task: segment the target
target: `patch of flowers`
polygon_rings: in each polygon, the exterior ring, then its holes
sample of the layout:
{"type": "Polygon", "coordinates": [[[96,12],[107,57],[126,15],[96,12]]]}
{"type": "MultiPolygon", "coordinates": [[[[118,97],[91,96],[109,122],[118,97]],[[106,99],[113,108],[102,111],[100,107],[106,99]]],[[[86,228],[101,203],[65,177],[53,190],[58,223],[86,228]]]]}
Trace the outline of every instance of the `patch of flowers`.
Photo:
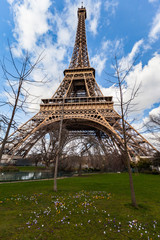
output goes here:
{"type": "MultiPolygon", "coordinates": [[[[19,204],[26,201],[31,203],[32,209],[29,213],[29,217],[27,218],[24,226],[17,229],[20,231],[34,231],[34,235],[36,233],[38,238],[39,232],[46,231],[50,234],[54,233],[54,229],[61,229],[61,230],[66,229],[68,225],[70,229],[75,229],[83,231],[92,228],[97,230],[101,236],[104,236],[104,239],[112,239],[112,236],[115,236],[114,239],[131,239],[133,240],[138,239],[155,240],[160,239],[160,225],[157,220],[153,220],[152,222],[144,223],[132,216],[126,215],[126,217],[122,219],[119,219],[118,214],[116,216],[110,213],[109,209],[107,206],[107,201],[112,201],[113,196],[111,194],[104,191],[81,191],[73,194],[58,194],[54,195],[54,193],[47,196],[45,196],[42,194],[34,194],[30,196],[19,195],[15,195],[10,198],[1,200],[0,203],[2,204],[9,201],[19,204]]],[[[23,211],[19,213],[19,218],[23,217],[23,211]]]]}

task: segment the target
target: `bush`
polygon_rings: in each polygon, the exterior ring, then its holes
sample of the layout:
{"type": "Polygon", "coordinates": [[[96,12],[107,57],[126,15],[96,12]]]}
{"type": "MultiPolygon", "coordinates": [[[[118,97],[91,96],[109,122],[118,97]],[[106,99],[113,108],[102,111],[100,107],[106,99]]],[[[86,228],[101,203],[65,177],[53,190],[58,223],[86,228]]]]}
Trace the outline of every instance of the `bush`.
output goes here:
{"type": "Polygon", "coordinates": [[[141,172],[146,173],[147,171],[147,173],[152,172],[151,165],[151,160],[149,159],[142,159],[136,164],[136,168],[137,167],[139,172],[141,172]]]}
{"type": "Polygon", "coordinates": [[[19,172],[19,169],[17,167],[13,166],[5,166],[0,168],[0,172],[19,172]]]}
{"type": "Polygon", "coordinates": [[[160,172],[159,172],[156,170],[152,170],[152,174],[157,175],[159,175],[160,173],[160,172]]]}
{"type": "Polygon", "coordinates": [[[156,166],[160,166],[160,152],[156,152],[154,155],[152,162],[153,160],[153,166],[158,167],[156,166]]]}

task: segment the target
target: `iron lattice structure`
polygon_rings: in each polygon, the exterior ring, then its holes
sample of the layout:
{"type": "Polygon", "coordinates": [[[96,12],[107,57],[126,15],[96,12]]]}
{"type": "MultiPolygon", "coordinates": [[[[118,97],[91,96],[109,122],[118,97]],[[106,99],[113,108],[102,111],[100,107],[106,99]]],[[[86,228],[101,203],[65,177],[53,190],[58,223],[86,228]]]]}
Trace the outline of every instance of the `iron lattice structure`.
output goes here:
{"type": "MultiPolygon", "coordinates": [[[[8,138],[8,145],[6,150],[12,157],[17,155],[18,156],[25,157],[37,141],[43,136],[54,129],[58,124],[63,114],[63,121],[67,129],[71,132],[79,132],[84,133],[96,131],[102,132],[114,143],[113,146],[123,151],[123,136],[122,131],[121,116],[114,110],[112,98],[111,96],[104,96],[101,91],[95,79],[95,69],[90,66],[87,48],[85,25],[86,13],[86,9],[82,7],[78,9],[78,24],[75,43],[73,53],[69,67],[69,69],[64,70],[64,79],[55,93],[50,99],[42,99],[42,103],[40,105],[40,111],[23,125],[8,138]]],[[[129,150],[132,155],[152,155],[156,150],[151,144],[128,123],[126,122],[127,137],[129,150]]]]}

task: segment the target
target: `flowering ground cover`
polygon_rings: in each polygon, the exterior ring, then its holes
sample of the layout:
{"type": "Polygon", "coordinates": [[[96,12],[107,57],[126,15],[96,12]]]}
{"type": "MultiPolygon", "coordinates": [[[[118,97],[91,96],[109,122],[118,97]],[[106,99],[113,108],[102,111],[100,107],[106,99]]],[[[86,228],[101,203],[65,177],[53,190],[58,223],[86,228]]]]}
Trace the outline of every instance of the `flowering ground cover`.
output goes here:
{"type": "Polygon", "coordinates": [[[82,239],[131,239],[135,240],[140,239],[155,240],[160,239],[160,176],[144,175],[145,174],[133,175],[136,195],[139,208],[135,210],[130,203],[130,193],[128,183],[128,178],[127,174],[99,174],[73,178],[62,179],[58,180],[58,193],[52,191],[53,180],[34,182],[0,184],[0,239],[17,239],[21,240],[36,239],[71,239],[75,240],[82,239]]]}

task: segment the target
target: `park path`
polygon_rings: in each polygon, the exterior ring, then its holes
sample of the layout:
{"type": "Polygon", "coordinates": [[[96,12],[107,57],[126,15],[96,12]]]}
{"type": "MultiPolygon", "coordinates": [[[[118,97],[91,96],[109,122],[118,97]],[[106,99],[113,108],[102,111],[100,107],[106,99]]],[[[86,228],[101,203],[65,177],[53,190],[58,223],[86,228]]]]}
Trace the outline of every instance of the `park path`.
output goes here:
{"type": "MultiPolygon", "coordinates": [[[[42,179],[28,180],[14,181],[10,181],[0,182],[0,184],[12,183],[16,183],[29,182],[43,181],[54,180],[54,178],[49,178],[47,179],[42,179]]],[[[60,177],[56,178],[59,180],[60,179],[70,178],[66,176],[67,177],[60,177]]],[[[75,177],[78,175],[75,175],[71,177],[75,177]]]]}

